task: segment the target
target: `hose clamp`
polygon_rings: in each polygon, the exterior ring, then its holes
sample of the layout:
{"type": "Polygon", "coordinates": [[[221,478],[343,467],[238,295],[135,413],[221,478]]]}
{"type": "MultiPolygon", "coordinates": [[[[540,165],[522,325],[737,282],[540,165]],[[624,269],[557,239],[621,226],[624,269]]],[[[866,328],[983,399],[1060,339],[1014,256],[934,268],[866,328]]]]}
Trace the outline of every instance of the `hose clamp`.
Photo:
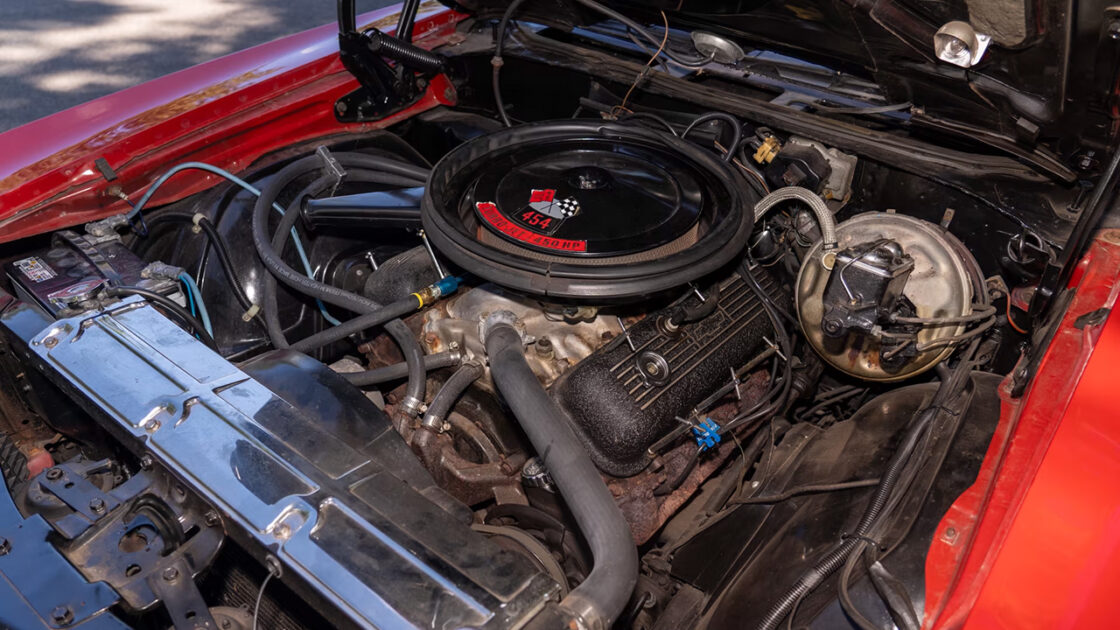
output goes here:
{"type": "Polygon", "coordinates": [[[401,411],[410,417],[412,417],[416,415],[422,405],[422,401],[411,395],[405,398],[401,403],[400,407],[401,411]]]}
{"type": "Polygon", "coordinates": [[[570,617],[570,626],[579,630],[606,630],[607,625],[596,605],[573,591],[560,603],[559,608],[570,617]]]}
{"type": "Polygon", "coordinates": [[[469,358],[458,341],[452,341],[447,344],[447,353],[453,362],[453,365],[459,365],[469,358]]]}
{"type": "Polygon", "coordinates": [[[421,428],[431,431],[432,433],[439,434],[444,431],[444,422],[442,418],[440,418],[429,412],[423,416],[420,424],[421,428]]]}
{"type": "Polygon", "coordinates": [[[506,310],[500,310],[492,313],[480,321],[479,326],[479,339],[485,347],[488,335],[494,328],[500,325],[507,325],[511,327],[516,331],[523,343],[525,339],[524,326],[513,312],[506,310]]]}

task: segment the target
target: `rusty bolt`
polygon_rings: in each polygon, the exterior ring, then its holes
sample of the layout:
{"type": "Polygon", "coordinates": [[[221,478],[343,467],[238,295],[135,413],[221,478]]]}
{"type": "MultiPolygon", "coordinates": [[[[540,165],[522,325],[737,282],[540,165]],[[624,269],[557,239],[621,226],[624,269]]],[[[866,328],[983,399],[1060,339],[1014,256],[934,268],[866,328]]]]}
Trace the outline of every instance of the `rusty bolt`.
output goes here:
{"type": "Polygon", "coordinates": [[[172,566],[165,569],[162,574],[163,581],[171,582],[175,581],[179,576],[179,572],[177,568],[172,566]]]}
{"type": "Polygon", "coordinates": [[[60,605],[52,609],[50,615],[53,622],[58,625],[68,625],[73,619],[73,613],[69,606],[60,605]]]}
{"type": "Polygon", "coordinates": [[[58,343],[58,338],[53,336],[45,339],[44,344],[47,348],[51,348],[55,347],[58,343]]]}
{"type": "Polygon", "coordinates": [[[211,510],[206,512],[204,516],[205,522],[207,525],[212,527],[218,525],[220,522],[220,518],[216,511],[211,510]]]}
{"type": "Polygon", "coordinates": [[[551,357],[553,354],[553,347],[550,339],[546,337],[540,337],[535,344],[535,348],[538,355],[545,358],[551,357]]]}
{"type": "Polygon", "coordinates": [[[94,498],[89,502],[89,506],[91,510],[95,513],[100,514],[104,512],[106,508],[106,504],[104,500],[100,498],[94,498]]]}
{"type": "Polygon", "coordinates": [[[0,538],[0,556],[8,555],[11,549],[11,545],[10,541],[5,538],[0,538]]]}
{"type": "Polygon", "coordinates": [[[48,470],[46,474],[46,478],[50,481],[57,481],[63,477],[63,471],[56,467],[48,470]]]}

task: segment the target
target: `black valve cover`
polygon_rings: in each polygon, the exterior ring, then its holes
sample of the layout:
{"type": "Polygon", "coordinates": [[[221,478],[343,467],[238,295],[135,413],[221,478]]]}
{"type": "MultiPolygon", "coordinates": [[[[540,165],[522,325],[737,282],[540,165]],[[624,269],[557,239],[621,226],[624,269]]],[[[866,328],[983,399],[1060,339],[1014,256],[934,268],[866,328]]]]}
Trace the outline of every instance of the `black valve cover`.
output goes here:
{"type": "MultiPolygon", "coordinates": [[[[675,309],[652,314],[629,328],[629,341],[621,335],[575,366],[553,388],[553,394],[572,419],[577,432],[599,469],[618,478],[637,474],[648,464],[647,449],[692,413],[692,408],[731,380],[731,371],[741,368],[765,348],[764,336],[773,339],[772,326],[760,302],[737,274],[720,283],[720,297],[715,311],[702,320],[682,325],[676,334],[666,335],[658,321],[675,309]],[[654,369],[641,372],[648,363],[654,369]]],[[[760,282],[769,295],[779,294],[775,281],[767,274],[759,274],[760,282]]]]}

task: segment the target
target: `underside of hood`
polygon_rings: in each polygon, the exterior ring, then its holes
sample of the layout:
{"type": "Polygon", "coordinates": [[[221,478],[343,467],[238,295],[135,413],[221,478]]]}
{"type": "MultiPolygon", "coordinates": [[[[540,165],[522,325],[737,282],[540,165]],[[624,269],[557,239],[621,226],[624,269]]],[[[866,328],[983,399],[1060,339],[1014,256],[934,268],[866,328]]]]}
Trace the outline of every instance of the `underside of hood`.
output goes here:
{"type": "MultiPolygon", "coordinates": [[[[1102,150],[1112,145],[1116,126],[1117,61],[1120,51],[1120,9],[1098,0],[1076,3],[1068,0],[661,0],[641,3],[612,0],[606,3],[621,12],[650,24],[661,24],[664,10],[673,29],[710,31],[732,39],[746,50],[774,50],[876,82],[891,102],[912,104],[914,126],[948,131],[964,138],[983,138],[990,144],[1009,141],[1027,149],[1043,143],[1071,164],[1090,169],[1102,150]]],[[[527,0],[517,8],[515,18],[569,29],[601,20],[569,0],[527,0]]],[[[459,7],[484,18],[499,18],[510,4],[503,0],[464,0],[459,7]]]]}

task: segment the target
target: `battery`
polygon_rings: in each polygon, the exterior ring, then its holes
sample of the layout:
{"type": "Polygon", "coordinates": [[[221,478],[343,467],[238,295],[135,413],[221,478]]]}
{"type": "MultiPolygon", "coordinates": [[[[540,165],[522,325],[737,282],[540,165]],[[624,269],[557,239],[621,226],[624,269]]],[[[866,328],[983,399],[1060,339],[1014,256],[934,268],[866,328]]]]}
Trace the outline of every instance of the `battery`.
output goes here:
{"type": "Polygon", "coordinates": [[[145,278],[143,272],[148,264],[131,251],[117,238],[96,238],[64,230],[53,234],[51,247],[13,260],[5,264],[4,269],[16,292],[26,302],[36,304],[55,318],[66,317],[101,307],[98,298],[104,287],[130,286],[144,288],[167,296],[182,304],[177,281],[166,278],[145,278]]]}

